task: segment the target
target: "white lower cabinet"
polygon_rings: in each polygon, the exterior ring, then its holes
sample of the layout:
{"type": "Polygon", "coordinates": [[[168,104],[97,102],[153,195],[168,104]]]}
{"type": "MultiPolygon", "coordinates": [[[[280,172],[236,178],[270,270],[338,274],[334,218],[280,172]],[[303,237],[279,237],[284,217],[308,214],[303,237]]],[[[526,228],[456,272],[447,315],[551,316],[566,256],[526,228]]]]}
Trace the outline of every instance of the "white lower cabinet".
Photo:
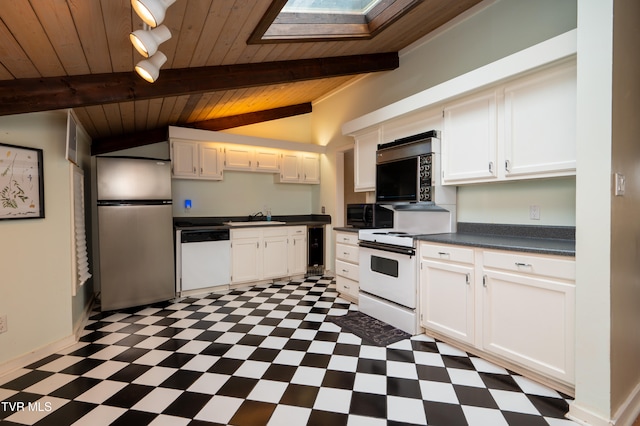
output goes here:
{"type": "Polygon", "coordinates": [[[307,271],[307,252],[308,248],[307,241],[307,230],[306,226],[292,226],[288,228],[288,274],[289,276],[305,274],[307,271]]]}
{"type": "Polygon", "coordinates": [[[357,302],[359,294],[359,257],[358,234],[353,232],[336,232],[336,258],[335,262],[336,276],[336,287],[338,292],[345,298],[353,302],[357,302]]]}
{"type": "Polygon", "coordinates": [[[475,336],[474,271],[473,261],[469,263],[463,259],[455,256],[454,250],[469,252],[473,260],[473,250],[442,246],[431,246],[422,251],[420,266],[421,306],[420,322],[423,327],[434,330],[466,343],[473,344],[475,336]],[[436,248],[435,254],[431,252],[431,248],[436,248]]]}
{"type": "Polygon", "coordinates": [[[306,259],[307,255],[306,238],[306,226],[291,227],[281,226],[270,226],[268,227],[256,227],[241,229],[231,229],[232,276],[230,283],[234,284],[265,280],[302,274],[306,273],[306,259]],[[296,236],[301,232],[305,237],[296,236]]]}
{"type": "Polygon", "coordinates": [[[426,330],[464,344],[535,373],[570,386],[574,384],[575,259],[570,257],[544,255],[426,243],[420,243],[420,266],[421,324],[426,330]]]}

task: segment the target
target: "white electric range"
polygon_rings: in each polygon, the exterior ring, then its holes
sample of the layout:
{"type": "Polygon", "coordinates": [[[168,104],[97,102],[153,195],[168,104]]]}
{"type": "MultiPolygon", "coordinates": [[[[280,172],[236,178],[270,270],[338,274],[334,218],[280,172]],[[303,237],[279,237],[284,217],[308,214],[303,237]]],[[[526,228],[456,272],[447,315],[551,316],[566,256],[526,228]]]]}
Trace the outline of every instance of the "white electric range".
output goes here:
{"type": "Polygon", "coordinates": [[[359,280],[360,284],[359,303],[359,311],[385,322],[412,335],[420,334],[418,294],[418,263],[416,259],[416,236],[421,235],[451,232],[451,224],[448,212],[430,212],[430,216],[423,216],[431,219],[402,228],[398,227],[391,229],[359,229],[359,280]]]}

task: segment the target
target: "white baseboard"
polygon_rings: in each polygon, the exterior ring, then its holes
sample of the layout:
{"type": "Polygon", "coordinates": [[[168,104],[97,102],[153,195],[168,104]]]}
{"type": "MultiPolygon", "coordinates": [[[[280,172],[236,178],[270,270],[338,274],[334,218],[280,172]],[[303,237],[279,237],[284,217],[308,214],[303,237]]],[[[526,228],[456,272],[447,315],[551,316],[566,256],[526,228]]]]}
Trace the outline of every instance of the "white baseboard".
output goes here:
{"type": "Polygon", "coordinates": [[[78,342],[82,331],[85,327],[87,323],[94,305],[95,298],[86,306],[81,318],[75,326],[72,334],[43,346],[37,349],[0,364],[0,377],[31,364],[41,359],[51,355],[78,342]]]}
{"type": "Polygon", "coordinates": [[[578,405],[574,402],[570,403],[570,408],[568,413],[567,418],[578,423],[582,425],[589,426],[610,426],[613,424],[610,419],[607,419],[601,416],[578,405]]]}
{"type": "Polygon", "coordinates": [[[582,407],[574,401],[570,405],[570,409],[567,417],[572,420],[583,425],[594,426],[632,426],[635,420],[640,414],[640,382],[628,396],[621,406],[617,410],[612,419],[605,418],[582,407]]]}

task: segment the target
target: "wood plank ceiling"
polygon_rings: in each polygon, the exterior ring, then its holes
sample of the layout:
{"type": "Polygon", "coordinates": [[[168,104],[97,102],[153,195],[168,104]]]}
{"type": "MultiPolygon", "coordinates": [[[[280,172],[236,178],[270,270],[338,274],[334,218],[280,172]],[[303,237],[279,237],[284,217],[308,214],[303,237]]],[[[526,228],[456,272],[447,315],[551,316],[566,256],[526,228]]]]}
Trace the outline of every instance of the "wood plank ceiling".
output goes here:
{"type": "Polygon", "coordinates": [[[170,125],[198,126],[203,121],[218,129],[243,123],[237,116],[253,120],[260,119],[259,111],[270,111],[264,118],[308,112],[310,103],[342,85],[361,73],[395,68],[388,63],[390,55],[367,56],[384,53],[397,56],[398,51],[480,2],[480,0],[423,0],[406,14],[370,40],[359,40],[246,44],[249,38],[272,2],[268,0],[178,0],[168,8],[165,23],[173,37],[161,45],[160,50],[168,57],[155,84],[145,83],[132,69],[141,58],[134,50],[128,38],[129,32],[142,28],[142,22],[132,9],[130,0],[12,0],[2,2],[0,9],[0,115],[48,109],[73,108],[82,125],[98,145],[119,139],[132,140],[153,133],[150,143],[170,125]],[[303,66],[299,74],[282,72],[282,78],[263,78],[269,71],[276,77],[278,70],[295,67],[286,61],[325,61],[338,56],[352,65],[349,71],[325,68],[322,62],[309,74],[303,66]],[[261,73],[254,71],[255,81],[247,71],[259,68],[260,64],[266,67],[261,73]],[[233,71],[235,66],[245,74],[242,80],[233,71]],[[277,64],[276,68],[268,69],[269,63],[277,64]],[[63,97],[65,89],[72,95],[63,97]]]}

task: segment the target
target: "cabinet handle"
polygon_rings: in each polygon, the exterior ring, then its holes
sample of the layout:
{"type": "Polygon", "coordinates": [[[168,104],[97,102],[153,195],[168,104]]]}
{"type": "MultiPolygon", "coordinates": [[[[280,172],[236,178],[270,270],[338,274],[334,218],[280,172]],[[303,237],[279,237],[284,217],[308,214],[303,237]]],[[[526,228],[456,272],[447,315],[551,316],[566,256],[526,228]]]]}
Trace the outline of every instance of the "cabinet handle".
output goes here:
{"type": "Polygon", "coordinates": [[[493,162],[489,162],[489,172],[492,173],[493,173],[493,162]]]}
{"type": "Polygon", "coordinates": [[[259,242],[256,243],[257,247],[258,249],[259,247],[259,242]]]}
{"type": "Polygon", "coordinates": [[[194,174],[197,173],[197,170],[195,166],[193,168],[193,172],[194,174]]]}
{"type": "Polygon", "coordinates": [[[450,253],[444,252],[439,252],[437,253],[441,256],[450,256],[450,253]]]}
{"type": "Polygon", "coordinates": [[[264,245],[266,249],[267,247],[267,243],[266,240],[264,244],[266,245],[264,245]]]}
{"type": "Polygon", "coordinates": [[[343,255],[347,257],[349,256],[349,253],[347,252],[343,252],[343,255]]]}
{"type": "Polygon", "coordinates": [[[532,265],[527,263],[515,262],[515,265],[518,267],[532,267],[532,265]]]}
{"type": "Polygon", "coordinates": [[[483,285],[486,289],[487,285],[487,275],[484,275],[483,278],[483,285]]]}
{"type": "Polygon", "coordinates": [[[259,161],[256,162],[256,167],[259,167],[259,161]]]}
{"type": "Polygon", "coordinates": [[[508,172],[510,172],[510,160],[506,160],[505,163],[505,170],[508,172]]]}
{"type": "Polygon", "coordinates": [[[468,272],[466,275],[466,284],[469,285],[470,285],[470,275],[468,272]]]}
{"type": "Polygon", "coordinates": [[[203,169],[201,166],[200,173],[203,174],[203,169]]]}
{"type": "Polygon", "coordinates": [[[343,273],[347,273],[350,271],[343,269],[342,270],[343,273]]]}
{"type": "Polygon", "coordinates": [[[249,161],[249,167],[251,167],[251,163],[253,162],[249,161]]]}

